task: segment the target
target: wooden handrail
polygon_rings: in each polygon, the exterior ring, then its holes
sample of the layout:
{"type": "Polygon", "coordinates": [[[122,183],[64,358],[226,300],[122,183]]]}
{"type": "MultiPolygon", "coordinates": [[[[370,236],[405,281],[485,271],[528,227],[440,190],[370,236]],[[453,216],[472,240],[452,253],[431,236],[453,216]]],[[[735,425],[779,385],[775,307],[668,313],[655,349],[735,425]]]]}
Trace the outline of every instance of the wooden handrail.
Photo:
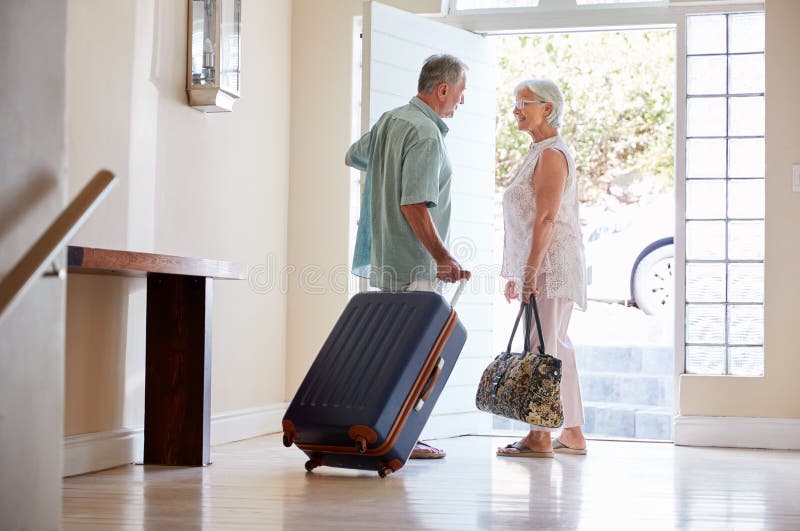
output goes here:
{"type": "Polygon", "coordinates": [[[116,182],[114,174],[106,170],[101,170],[84,187],[5,277],[0,282],[0,321],[15,304],[30,286],[53,260],[55,256],[74,235],[116,182]]]}

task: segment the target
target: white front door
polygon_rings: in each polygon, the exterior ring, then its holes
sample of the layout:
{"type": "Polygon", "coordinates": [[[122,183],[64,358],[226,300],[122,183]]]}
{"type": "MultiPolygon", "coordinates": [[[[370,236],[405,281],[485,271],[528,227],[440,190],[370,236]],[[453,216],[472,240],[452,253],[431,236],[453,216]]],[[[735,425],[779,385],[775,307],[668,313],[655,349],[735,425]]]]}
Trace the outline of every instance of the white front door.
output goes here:
{"type": "Polygon", "coordinates": [[[406,104],[417,91],[418,73],[426,57],[439,53],[450,53],[464,61],[469,67],[464,103],[448,123],[450,130],[445,140],[453,167],[453,214],[450,239],[450,251],[462,264],[473,270],[473,279],[458,303],[456,310],[468,331],[468,341],[423,433],[425,439],[481,432],[491,428],[491,415],[476,411],[474,399],[477,383],[484,368],[492,356],[492,302],[491,289],[497,285],[497,268],[493,266],[493,224],[495,99],[492,54],[486,40],[481,36],[374,2],[365,3],[362,51],[362,128],[365,132],[386,111],[406,104]]]}

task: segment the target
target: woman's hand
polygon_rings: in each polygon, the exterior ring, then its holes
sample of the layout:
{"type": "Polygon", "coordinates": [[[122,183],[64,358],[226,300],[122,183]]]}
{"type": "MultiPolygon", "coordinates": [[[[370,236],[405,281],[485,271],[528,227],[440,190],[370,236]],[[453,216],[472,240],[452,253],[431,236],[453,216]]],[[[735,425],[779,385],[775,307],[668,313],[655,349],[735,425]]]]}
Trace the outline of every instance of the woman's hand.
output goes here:
{"type": "Polygon", "coordinates": [[[538,273],[538,269],[531,267],[526,267],[523,277],[522,298],[523,302],[530,302],[531,296],[532,295],[538,296],[539,292],[538,288],[536,284],[538,273]]]}
{"type": "Polygon", "coordinates": [[[516,282],[512,280],[508,280],[505,289],[505,298],[508,303],[515,299],[519,299],[519,295],[516,282]]]}

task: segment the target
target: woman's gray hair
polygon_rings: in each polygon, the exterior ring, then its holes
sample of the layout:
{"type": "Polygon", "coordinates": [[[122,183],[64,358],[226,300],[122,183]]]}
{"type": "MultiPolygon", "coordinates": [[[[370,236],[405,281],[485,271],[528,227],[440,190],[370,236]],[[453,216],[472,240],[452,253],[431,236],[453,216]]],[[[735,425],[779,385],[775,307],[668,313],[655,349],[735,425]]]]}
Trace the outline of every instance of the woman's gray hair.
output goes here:
{"type": "Polygon", "coordinates": [[[561,120],[564,108],[564,98],[562,92],[553,80],[533,78],[522,81],[515,87],[514,92],[515,98],[522,90],[527,89],[544,100],[552,103],[552,109],[547,118],[548,123],[555,128],[561,128],[561,120]]]}
{"type": "Polygon", "coordinates": [[[462,61],[454,56],[447,54],[439,54],[428,57],[425,61],[421,70],[418,82],[418,92],[422,94],[432,94],[440,83],[446,83],[452,86],[457,84],[462,78],[468,68],[462,61]]]}

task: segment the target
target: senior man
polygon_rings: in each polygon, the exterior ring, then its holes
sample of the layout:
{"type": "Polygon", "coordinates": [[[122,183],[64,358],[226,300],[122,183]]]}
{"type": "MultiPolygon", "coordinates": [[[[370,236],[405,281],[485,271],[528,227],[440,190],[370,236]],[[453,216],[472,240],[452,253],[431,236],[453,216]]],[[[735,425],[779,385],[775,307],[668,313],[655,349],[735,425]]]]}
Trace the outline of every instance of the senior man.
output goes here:
{"type": "MultiPolygon", "coordinates": [[[[448,129],[442,118],[451,118],[460,104],[464,103],[467,66],[453,55],[441,54],[426,58],[419,76],[417,94],[407,105],[385,112],[372,128],[350,147],[345,160],[347,165],[367,173],[363,194],[353,264],[353,274],[369,279],[370,286],[389,291],[441,291],[442,282],[454,282],[470,278],[470,272],[464,269],[450,253],[446,244],[450,226],[452,168],[444,142],[448,129]]],[[[441,458],[446,455],[444,451],[418,440],[410,458],[441,458]]]]}

